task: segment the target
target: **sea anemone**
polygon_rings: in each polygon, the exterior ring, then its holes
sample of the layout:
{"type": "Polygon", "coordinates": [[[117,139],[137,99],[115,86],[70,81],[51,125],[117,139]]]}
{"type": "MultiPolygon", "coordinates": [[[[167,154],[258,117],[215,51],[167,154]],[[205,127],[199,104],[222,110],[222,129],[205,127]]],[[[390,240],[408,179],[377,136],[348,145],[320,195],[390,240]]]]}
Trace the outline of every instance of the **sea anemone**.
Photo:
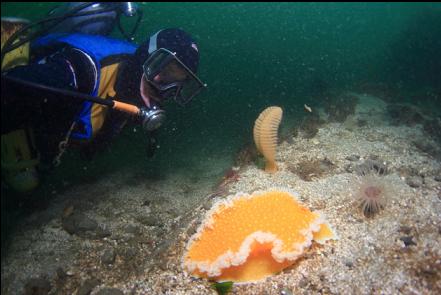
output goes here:
{"type": "Polygon", "coordinates": [[[356,205],[361,208],[363,213],[367,217],[372,217],[384,208],[386,202],[389,194],[388,186],[383,176],[388,173],[385,165],[371,160],[369,160],[357,167],[358,179],[355,192],[356,205]]]}

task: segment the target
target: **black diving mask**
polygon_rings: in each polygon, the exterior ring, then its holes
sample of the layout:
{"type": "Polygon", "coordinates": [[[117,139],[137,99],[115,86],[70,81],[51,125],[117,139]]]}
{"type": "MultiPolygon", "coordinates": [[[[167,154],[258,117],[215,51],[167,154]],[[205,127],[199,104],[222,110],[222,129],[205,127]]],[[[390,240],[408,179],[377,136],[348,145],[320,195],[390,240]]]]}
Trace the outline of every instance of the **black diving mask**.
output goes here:
{"type": "Polygon", "coordinates": [[[161,97],[165,99],[174,99],[179,105],[184,105],[193,99],[206,86],[184,63],[180,61],[176,54],[164,48],[160,48],[150,54],[150,55],[143,65],[143,70],[146,80],[155,87],[161,97]]]}

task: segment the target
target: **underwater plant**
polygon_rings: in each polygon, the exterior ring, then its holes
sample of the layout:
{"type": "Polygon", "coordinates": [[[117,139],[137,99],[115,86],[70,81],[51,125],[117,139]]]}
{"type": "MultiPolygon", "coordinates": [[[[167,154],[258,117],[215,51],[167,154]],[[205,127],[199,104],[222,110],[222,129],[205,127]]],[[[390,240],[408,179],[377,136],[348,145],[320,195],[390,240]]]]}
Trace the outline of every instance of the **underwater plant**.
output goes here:
{"type": "Polygon", "coordinates": [[[372,217],[383,209],[390,194],[387,184],[383,177],[387,172],[386,167],[382,164],[369,160],[357,167],[358,181],[356,185],[355,194],[356,203],[362,210],[363,214],[367,217],[372,217]]]}

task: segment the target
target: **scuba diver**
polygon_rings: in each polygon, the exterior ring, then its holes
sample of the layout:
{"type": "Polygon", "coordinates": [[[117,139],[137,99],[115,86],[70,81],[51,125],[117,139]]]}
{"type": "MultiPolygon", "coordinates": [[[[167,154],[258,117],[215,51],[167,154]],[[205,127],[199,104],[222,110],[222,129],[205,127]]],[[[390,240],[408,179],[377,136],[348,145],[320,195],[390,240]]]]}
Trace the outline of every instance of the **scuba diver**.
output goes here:
{"type": "MultiPolygon", "coordinates": [[[[38,31],[30,33],[31,24],[22,24],[4,44],[4,23],[2,18],[2,180],[9,187],[20,192],[32,191],[39,183],[38,172],[51,169],[59,164],[62,155],[67,147],[79,147],[82,156],[88,159],[108,146],[128,123],[141,125],[146,133],[146,143],[148,155],[152,155],[157,145],[156,134],[165,119],[164,102],[172,100],[184,106],[206,86],[196,75],[199,62],[199,51],[196,42],[187,32],[177,28],[162,29],[152,35],[139,46],[131,42],[141,14],[132,2],[122,3],[73,3],[51,12],[46,20],[37,22],[42,28],[38,31]],[[123,14],[130,17],[138,14],[138,22],[130,35],[121,29],[120,18],[123,14]],[[121,32],[128,41],[107,37],[117,22],[121,32]],[[22,59],[29,51],[31,57],[22,59]],[[25,32],[24,37],[19,34],[25,32]]],[[[10,21],[5,27],[10,27],[15,21],[10,21]]]]}

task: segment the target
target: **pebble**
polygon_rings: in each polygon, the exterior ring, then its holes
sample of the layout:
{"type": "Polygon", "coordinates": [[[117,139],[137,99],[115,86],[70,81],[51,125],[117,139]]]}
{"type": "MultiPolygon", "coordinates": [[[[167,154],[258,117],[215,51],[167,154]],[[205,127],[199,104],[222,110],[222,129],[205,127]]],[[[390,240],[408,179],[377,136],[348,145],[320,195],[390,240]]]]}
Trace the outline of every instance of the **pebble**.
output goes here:
{"type": "Polygon", "coordinates": [[[212,202],[210,201],[208,201],[203,204],[203,208],[206,210],[210,210],[212,206],[212,202]]]}
{"type": "Polygon", "coordinates": [[[76,273],[74,271],[70,270],[69,269],[66,273],[67,276],[72,276],[76,273]]]}

